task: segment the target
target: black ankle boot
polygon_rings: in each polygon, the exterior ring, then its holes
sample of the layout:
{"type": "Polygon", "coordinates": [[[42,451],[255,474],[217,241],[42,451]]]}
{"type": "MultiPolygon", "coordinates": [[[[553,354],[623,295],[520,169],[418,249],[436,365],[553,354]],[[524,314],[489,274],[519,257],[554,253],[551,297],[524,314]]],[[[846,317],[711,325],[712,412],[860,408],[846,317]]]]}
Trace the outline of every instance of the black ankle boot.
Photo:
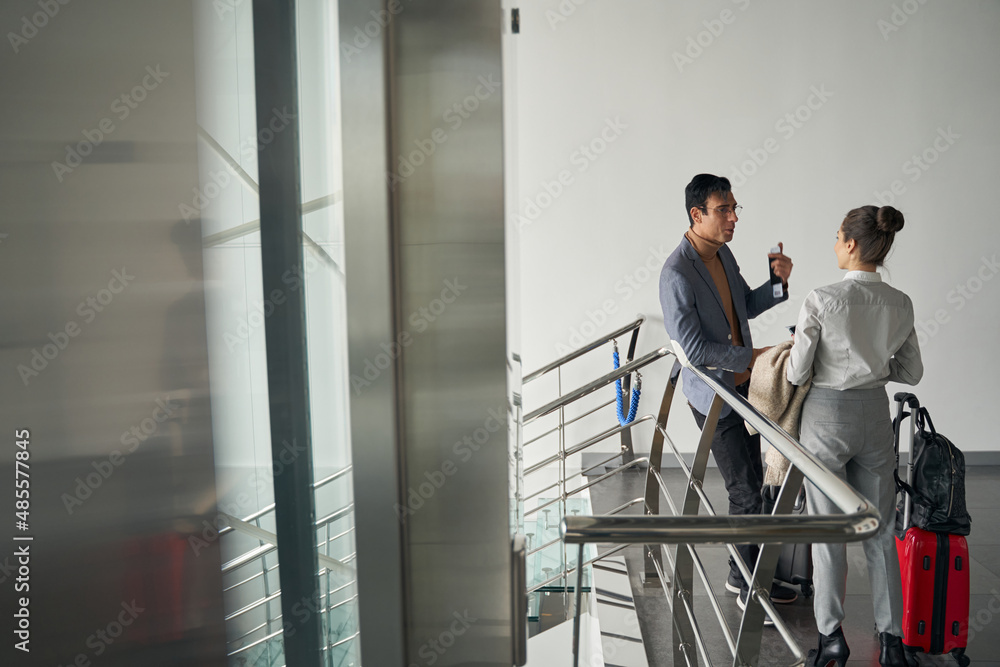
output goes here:
{"type": "Polygon", "coordinates": [[[843,633],[842,628],[838,628],[830,635],[819,634],[818,648],[810,651],[807,657],[806,666],[811,667],[826,667],[830,662],[834,662],[837,667],[845,667],[850,651],[843,633]]]}
{"type": "Polygon", "coordinates": [[[881,632],[879,635],[880,649],[879,664],[884,666],[895,667],[910,667],[910,663],[903,646],[901,638],[886,632],[881,632]]]}

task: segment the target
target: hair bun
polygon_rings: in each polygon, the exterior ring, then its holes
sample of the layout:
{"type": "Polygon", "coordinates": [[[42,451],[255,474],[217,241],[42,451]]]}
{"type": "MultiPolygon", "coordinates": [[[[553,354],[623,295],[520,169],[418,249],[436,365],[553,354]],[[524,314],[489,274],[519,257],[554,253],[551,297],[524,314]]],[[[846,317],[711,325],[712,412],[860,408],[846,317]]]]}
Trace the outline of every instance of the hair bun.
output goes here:
{"type": "Polygon", "coordinates": [[[878,230],[884,233],[895,233],[900,231],[904,225],[904,218],[901,212],[891,206],[883,206],[876,212],[876,226],[878,230]]]}

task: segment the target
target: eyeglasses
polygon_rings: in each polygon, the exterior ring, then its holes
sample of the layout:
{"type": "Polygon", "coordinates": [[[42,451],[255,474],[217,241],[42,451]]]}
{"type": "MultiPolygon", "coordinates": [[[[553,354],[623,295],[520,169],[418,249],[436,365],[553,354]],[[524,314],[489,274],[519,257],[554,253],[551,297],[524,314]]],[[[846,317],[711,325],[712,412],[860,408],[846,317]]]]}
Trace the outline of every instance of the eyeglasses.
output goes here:
{"type": "Polygon", "coordinates": [[[734,212],[738,217],[744,207],[740,205],[736,205],[735,207],[731,207],[727,205],[717,207],[709,209],[709,208],[704,206],[698,207],[705,211],[712,210],[717,212],[723,216],[728,216],[730,212],[734,212]]]}

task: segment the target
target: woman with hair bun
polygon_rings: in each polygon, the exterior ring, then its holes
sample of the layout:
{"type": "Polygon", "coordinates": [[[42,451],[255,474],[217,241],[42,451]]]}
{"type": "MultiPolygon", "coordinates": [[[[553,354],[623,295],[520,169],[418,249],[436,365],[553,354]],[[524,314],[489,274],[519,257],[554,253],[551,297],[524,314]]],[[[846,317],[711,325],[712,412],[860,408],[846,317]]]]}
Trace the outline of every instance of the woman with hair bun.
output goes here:
{"type": "MultiPolygon", "coordinates": [[[[811,378],[813,383],[802,407],[800,437],[803,446],[816,455],[828,468],[877,506],[883,519],[878,534],[863,543],[880,643],[880,665],[908,666],[902,646],[902,598],[899,565],[894,541],[895,489],[893,471],[896,466],[888,397],[884,386],[890,381],[916,385],[923,373],[911,300],[907,295],[883,282],[876,269],[882,265],[892,246],[895,234],[905,226],[902,213],[890,206],[865,206],[851,210],[839,226],[835,248],[839,268],[847,271],[843,281],[813,290],[805,299],[798,320],[787,369],[787,380],[798,386],[811,378]]],[[[846,543],[812,545],[814,564],[814,610],[819,634],[818,648],[811,651],[806,664],[825,667],[831,662],[843,667],[850,653],[841,625],[845,617],[844,605],[847,574],[846,543]]],[[[838,512],[833,503],[807,482],[807,504],[810,514],[828,514],[838,512]]]]}

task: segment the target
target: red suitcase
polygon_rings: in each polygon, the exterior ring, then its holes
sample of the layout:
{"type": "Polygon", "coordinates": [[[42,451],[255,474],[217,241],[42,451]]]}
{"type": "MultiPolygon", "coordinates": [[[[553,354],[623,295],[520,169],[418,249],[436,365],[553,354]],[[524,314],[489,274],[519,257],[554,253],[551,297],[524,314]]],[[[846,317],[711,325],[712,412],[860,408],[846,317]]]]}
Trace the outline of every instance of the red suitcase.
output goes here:
{"type": "MultiPolygon", "coordinates": [[[[971,661],[965,654],[968,640],[969,603],[970,599],[969,554],[967,542],[964,536],[936,533],[909,526],[910,514],[910,497],[904,493],[905,501],[903,520],[904,538],[896,540],[902,580],[904,649],[910,654],[921,651],[931,654],[951,653],[959,665],[966,667],[971,661]]],[[[918,406],[916,397],[911,394],[897,394],[897,419],[901,421],[909,414],[902,411],[907,404],[914,412],[918,406]]],[[[910,460],[908,467],[908,480],[912,482],[913,423],[909,426],[910,460]]],[[[901,422],[896,430],[897,437],[903,430],[901,422]]]]}
{"type": "Polygon", "coordinates": [[[952,652],[959,664],[963,664],[962,656],[967,645],[970,590],[968,545],[963,536],[932,533],[912,526],[907,530],[903,540],[896,540],[900,563],[904,606],[902,624],[904,632],[904,644],[908,649],[937,654],[952,652]]]}

